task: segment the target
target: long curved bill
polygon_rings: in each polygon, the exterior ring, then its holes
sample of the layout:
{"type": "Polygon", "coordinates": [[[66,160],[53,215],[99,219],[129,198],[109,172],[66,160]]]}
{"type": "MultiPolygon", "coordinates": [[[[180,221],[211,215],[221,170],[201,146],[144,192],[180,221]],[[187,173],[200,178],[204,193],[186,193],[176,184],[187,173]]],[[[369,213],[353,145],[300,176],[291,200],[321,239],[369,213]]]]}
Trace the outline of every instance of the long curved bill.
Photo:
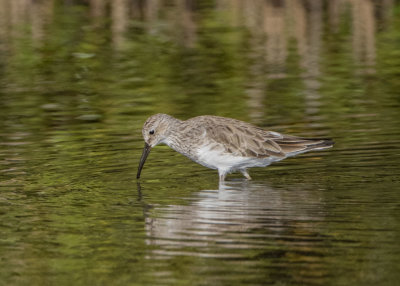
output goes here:
{"type": "Polygon", "coordinates": [[[148,156],[151,150],[151,146],[146,143],[145,144],[140,160],[137,175],[137,179],[141,178],[140,177],[141,171],[148,156]]]}

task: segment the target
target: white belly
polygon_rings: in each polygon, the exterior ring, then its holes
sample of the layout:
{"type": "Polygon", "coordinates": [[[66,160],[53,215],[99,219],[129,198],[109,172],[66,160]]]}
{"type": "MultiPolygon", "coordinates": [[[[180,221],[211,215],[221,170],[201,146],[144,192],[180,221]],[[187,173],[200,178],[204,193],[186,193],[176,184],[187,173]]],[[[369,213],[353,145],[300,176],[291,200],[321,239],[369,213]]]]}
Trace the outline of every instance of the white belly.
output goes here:
{"type": "Polygon", "coordinates": [[[197,157],[195,161],[209,168],[223,170],[227,172],[231,172],[236,170],[249,168],[254,167],[264,167],[270,164],[275,161],[283,159],[271,157],[265,158],[255,158],[239,156],[222,152],[219,150],[211,150],[210,146],[202,146],[197,152],[197,157]]]}

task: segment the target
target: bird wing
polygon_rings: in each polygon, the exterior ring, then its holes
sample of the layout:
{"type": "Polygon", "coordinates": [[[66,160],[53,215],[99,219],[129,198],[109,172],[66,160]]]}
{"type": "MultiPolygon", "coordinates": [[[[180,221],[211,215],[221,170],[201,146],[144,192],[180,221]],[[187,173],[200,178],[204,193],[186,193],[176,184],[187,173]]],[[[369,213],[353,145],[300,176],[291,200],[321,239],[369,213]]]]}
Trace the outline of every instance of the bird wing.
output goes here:
{"type": "Polygon", "coordinates": [[[232,155],[258,158],[275,157],[285,157],[315,149],[324,149],[332,146],[333,142],[329,139],[311,138],[304,138],[286,135],[276,132],[268,131],[240,121],[236,121],[237,124],[215,124],[207,125],[206,129],[207,137],[215,143],[227,153],[232,155]]]}
{"type": "Polygon", "coordinates": [[[284,157],[286,156],[281,147],[273,140],[275,136],[269,136],[267,131],[262,130],[255,127],[251,128],[246,128],[246,126],[236,125],[224,125],[208,125],[206,128],[207,137],[222,147],[226,153],[238,156],[261,158],[273,156],[276,157],[284,157]]]}

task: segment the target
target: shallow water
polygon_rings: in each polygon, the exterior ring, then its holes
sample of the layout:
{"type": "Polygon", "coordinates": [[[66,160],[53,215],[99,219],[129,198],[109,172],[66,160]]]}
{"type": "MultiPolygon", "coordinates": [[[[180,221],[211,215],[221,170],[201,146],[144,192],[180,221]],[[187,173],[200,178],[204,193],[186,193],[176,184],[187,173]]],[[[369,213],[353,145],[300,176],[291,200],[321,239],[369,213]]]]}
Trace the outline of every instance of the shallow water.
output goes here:
{"type": "Polygon", "coordinates": [[[400,4],[395,1],[180,1],[173,2],[107,1],[2,1],[0,5],[0,160],[0,285],[397,285],[400,275],[400,131],[400,55],[400,4]],[[184,119],[203,114],[210,114],[233,117],[276,131],[311,137],[332,137],[336,143],[333,149],[304,154],[269,166],[250,170],[253,181],[244,181],[240,174],[231,174],[225,184],[219,185],[217,172],[203,167],[162,145],[152,150],[139,183],[135,178],[142,147],[141,127],[148,115],[163,112],[184,119]]]}

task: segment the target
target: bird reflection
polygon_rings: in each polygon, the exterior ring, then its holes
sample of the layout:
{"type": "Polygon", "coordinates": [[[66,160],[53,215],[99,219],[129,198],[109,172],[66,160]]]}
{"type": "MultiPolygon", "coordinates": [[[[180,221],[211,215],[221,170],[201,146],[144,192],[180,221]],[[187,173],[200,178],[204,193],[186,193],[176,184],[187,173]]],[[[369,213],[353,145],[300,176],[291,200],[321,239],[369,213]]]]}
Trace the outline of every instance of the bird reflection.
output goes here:
{"type": "Polygon", "coordinates": [[[137,187],[138,197],[138,201],[142,201],[142,195],[141,186],[139,181],[137,181],[137,187]]]}
{"type": "Polygon", "coordinates": [[[279,240],[281,244],[285,237],[292,237],[290,241],[300,233],[299,240],[303,237],[318,237],[318,226],[315,222],[321,219],[320,191],[275,189],[262,183],[243,181],[231,181],[221,183],[218,190],[202,190],[188,198],[188,204],[171,205],[162,207],[155,207],[145,214],[147,243],[149,245],[157,246],[153,253],[160,255],[181,255],[185,254],[215,257],[216,256],[241,256],[235,249],[242,248],[253,248],[269,240],[279,240]],[[222,247],[225,251],[220,251],[222,247]]]}

